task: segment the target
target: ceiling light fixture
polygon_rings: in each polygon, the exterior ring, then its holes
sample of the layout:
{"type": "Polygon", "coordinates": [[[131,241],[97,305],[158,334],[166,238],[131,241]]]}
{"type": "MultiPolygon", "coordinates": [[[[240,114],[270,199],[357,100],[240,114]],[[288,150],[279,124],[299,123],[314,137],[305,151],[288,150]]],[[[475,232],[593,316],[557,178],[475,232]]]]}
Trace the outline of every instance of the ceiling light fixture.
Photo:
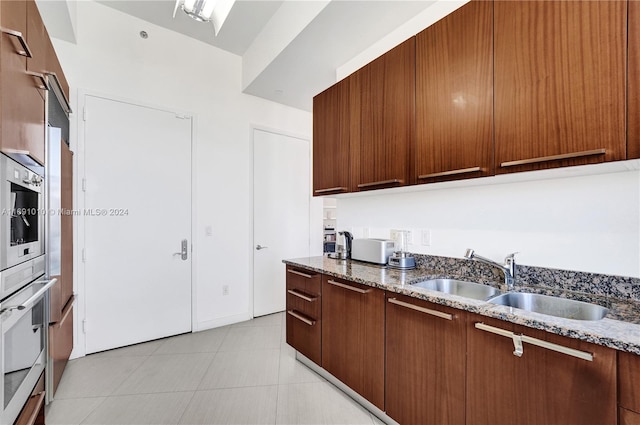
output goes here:
{"type": "Polygon", "coordinates": [[[215,34],[217,35],[223,24],[230,12],[235,0],[176,0],[173,16],[174,17],[179,6],[187,15],[196,20],[202,22],[213,22],[215,34]]]}

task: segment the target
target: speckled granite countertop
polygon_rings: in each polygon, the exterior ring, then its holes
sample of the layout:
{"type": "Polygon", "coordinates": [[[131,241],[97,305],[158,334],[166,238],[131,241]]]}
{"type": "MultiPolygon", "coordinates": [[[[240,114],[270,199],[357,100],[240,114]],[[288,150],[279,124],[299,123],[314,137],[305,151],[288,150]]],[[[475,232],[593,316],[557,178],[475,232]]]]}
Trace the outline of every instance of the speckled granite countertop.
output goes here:
{"type": "Polygon", "coordinates": [[[489,272],[477,263],[469,261],[465,262],[463,267],[450,267],[445,274],[443,268],[427,263],[419,264],[417,269],[405,271],[384,268],[349,260],[337,260],[322,256],[284,260],[283,263],[332,276],[349,280],[366,285],[486,316],[495,318],[568,337],[575,338],[624,351],[640,354],[640,302],[632,299],[621,299],[532,285],[517,285],[515,290],[519,292],[532,292],[569,298],[595,303],[609,308],[609,313],[604,319],[596,321],[572,320],[531,312],[431,290],[411,286],[411,284],[423,280],[437,278],[452,278],[479,282],[499,287],[502,276],[495,272],[489,272]]]}

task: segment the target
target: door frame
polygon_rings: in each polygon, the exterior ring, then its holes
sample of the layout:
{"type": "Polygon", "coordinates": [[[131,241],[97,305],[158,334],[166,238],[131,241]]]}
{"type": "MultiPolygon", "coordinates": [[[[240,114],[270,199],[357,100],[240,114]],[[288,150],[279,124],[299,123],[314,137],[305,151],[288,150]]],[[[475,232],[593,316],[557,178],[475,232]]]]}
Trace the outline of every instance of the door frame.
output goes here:
{"type": "MultiPolygon", "coordinates": [[[[191,332],[197,330],[197,257],[196,253],[197,248],[195,239],[197,218],[196,199],[197,172],[195,159],[197,154],[196,143],[197,116],[191,112],[165,106],[147,103],[138,100],[86,89],[77,89],[77,109],[71,117],[76,120],[75,127],[76,140],[73,158],[73,192],[74,210],[81,212],[86,208],[83,186],[85,175],[85,148],[86,144],[85,135],[86,128],[84,114],[87,97],[95,97],[176,114],[191,117],[191,227],[190,231],[191,251],[191,332]]],[[[73,275],[74,281],[74,293],[76,297],[74,312],[74,344],[71,358],[85,357],[86,353],[86,338],[84,330],[84,322],[86,318],[86,265],[82,258],[85,247],[86,234],[84,217],[80,214],[76,216],[73,225],[74,235],[73,239],[74,245],[73,249],[74,265],[73,275]]],[[[71,120],[70,124],[72,131],[75,125],[71,120]]],[[[73,133],[69,137],[73,141],[73,133]]]]}
{"type": "MultiPolygon", "coordinates": [[[[313,153],[312,144],[312,138],[308,135],[301,134],[252,123],[250,126],[250,152],[251,164],[249,177],[251,188],[249,195],[249,204],[250,208],[249,221],[248,225],[251,230],[251,238],[249,248],[249,257],[251,264],[249,272],[248,308],[247,315],[250,319],[254,319],[254,288],[255,282],[254,278],[255,274],[255,251],[254,246],[255,242],[254,213],[254,197],[255,187],[254,183],[255,169],[255,132],[256,130],[288,137],[299,139],[308,143],[309,149],[309,199],[308,197],[309,211],[308,216],[310,228],[312,222],[312,207],[311,196],[313,172],[312,153],[313,153]]],[[[312,233],[311,228],[309,230],[309,249],[311,254],[312,238],[312,233]]]]}

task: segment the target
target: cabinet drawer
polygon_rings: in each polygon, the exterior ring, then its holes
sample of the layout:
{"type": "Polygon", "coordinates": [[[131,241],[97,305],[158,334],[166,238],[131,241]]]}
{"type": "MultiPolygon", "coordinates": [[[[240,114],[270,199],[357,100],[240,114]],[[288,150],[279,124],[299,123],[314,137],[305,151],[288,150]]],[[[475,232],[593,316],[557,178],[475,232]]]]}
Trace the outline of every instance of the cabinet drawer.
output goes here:
{"type": "Polygon", "coordinates": [[[40,377],[30,396],[17,419],[16,420],[15,425],[45,425],[45,410],[44,408],[45,402],[44,371],[40,377]]]}
{"type": "Polygon", "coordinates": [[[286,300],[286,306],[287,310],[294,310],[302,313],[312,319],[316,320],[321,317],[321,300],[319,295],[310,294],[302,290],[295,288],[287,289],[286,300]]]}
{"type": "Polygon", "coordinates": [[[619,425],[636,425],[640,423],[640,414],[627,410],[623,408],[619,408],[619,425]]]}
{"type": "Polygon", "coordinates": [[[295,349],[318,365],[321,365],[321,320],[312,318],[299,311],[291,309],[287,309],[286,318],[286,342],[295,349]]]}
{"type": "Polygon", "coordinates": [[[640,379],[640,356],[625,352],[618,352],[618,371],[619,393],[619,405],[624,408],[640,413],[640,389],[637,384],[640,379]]]}
{"type": "Polygon", "coordinates": [[[49,354],[53,361],[53,396],[57,388],[73,348],[73,303],[74,299],[72,298],[67,305],[62,314],[61,321],[49,326],[49,354]]]}
{"type": "Polygon", "coordinates": [[[288,267],[286,269],[286,284],[287,290],[296,290],[310,296],[321,296],[321,274],[319,273],[300,268],[288,267]]]}

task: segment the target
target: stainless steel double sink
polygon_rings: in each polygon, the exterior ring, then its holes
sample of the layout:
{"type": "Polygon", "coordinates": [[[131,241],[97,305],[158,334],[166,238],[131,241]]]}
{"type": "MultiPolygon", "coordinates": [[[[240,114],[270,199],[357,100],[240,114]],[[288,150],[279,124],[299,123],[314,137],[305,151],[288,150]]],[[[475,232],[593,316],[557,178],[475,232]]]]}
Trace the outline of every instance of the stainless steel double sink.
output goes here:
{"type": "Polygon", "coordinates": [[[520,292],[501,293],[497,288],[478,283],[451,279],[432,279],[413,283],[413,286],[483,301],[491,303],[562,318],[578,320],[602,320],[607,314],[609,309],[595,304],[552,296],[520,292]]]}

